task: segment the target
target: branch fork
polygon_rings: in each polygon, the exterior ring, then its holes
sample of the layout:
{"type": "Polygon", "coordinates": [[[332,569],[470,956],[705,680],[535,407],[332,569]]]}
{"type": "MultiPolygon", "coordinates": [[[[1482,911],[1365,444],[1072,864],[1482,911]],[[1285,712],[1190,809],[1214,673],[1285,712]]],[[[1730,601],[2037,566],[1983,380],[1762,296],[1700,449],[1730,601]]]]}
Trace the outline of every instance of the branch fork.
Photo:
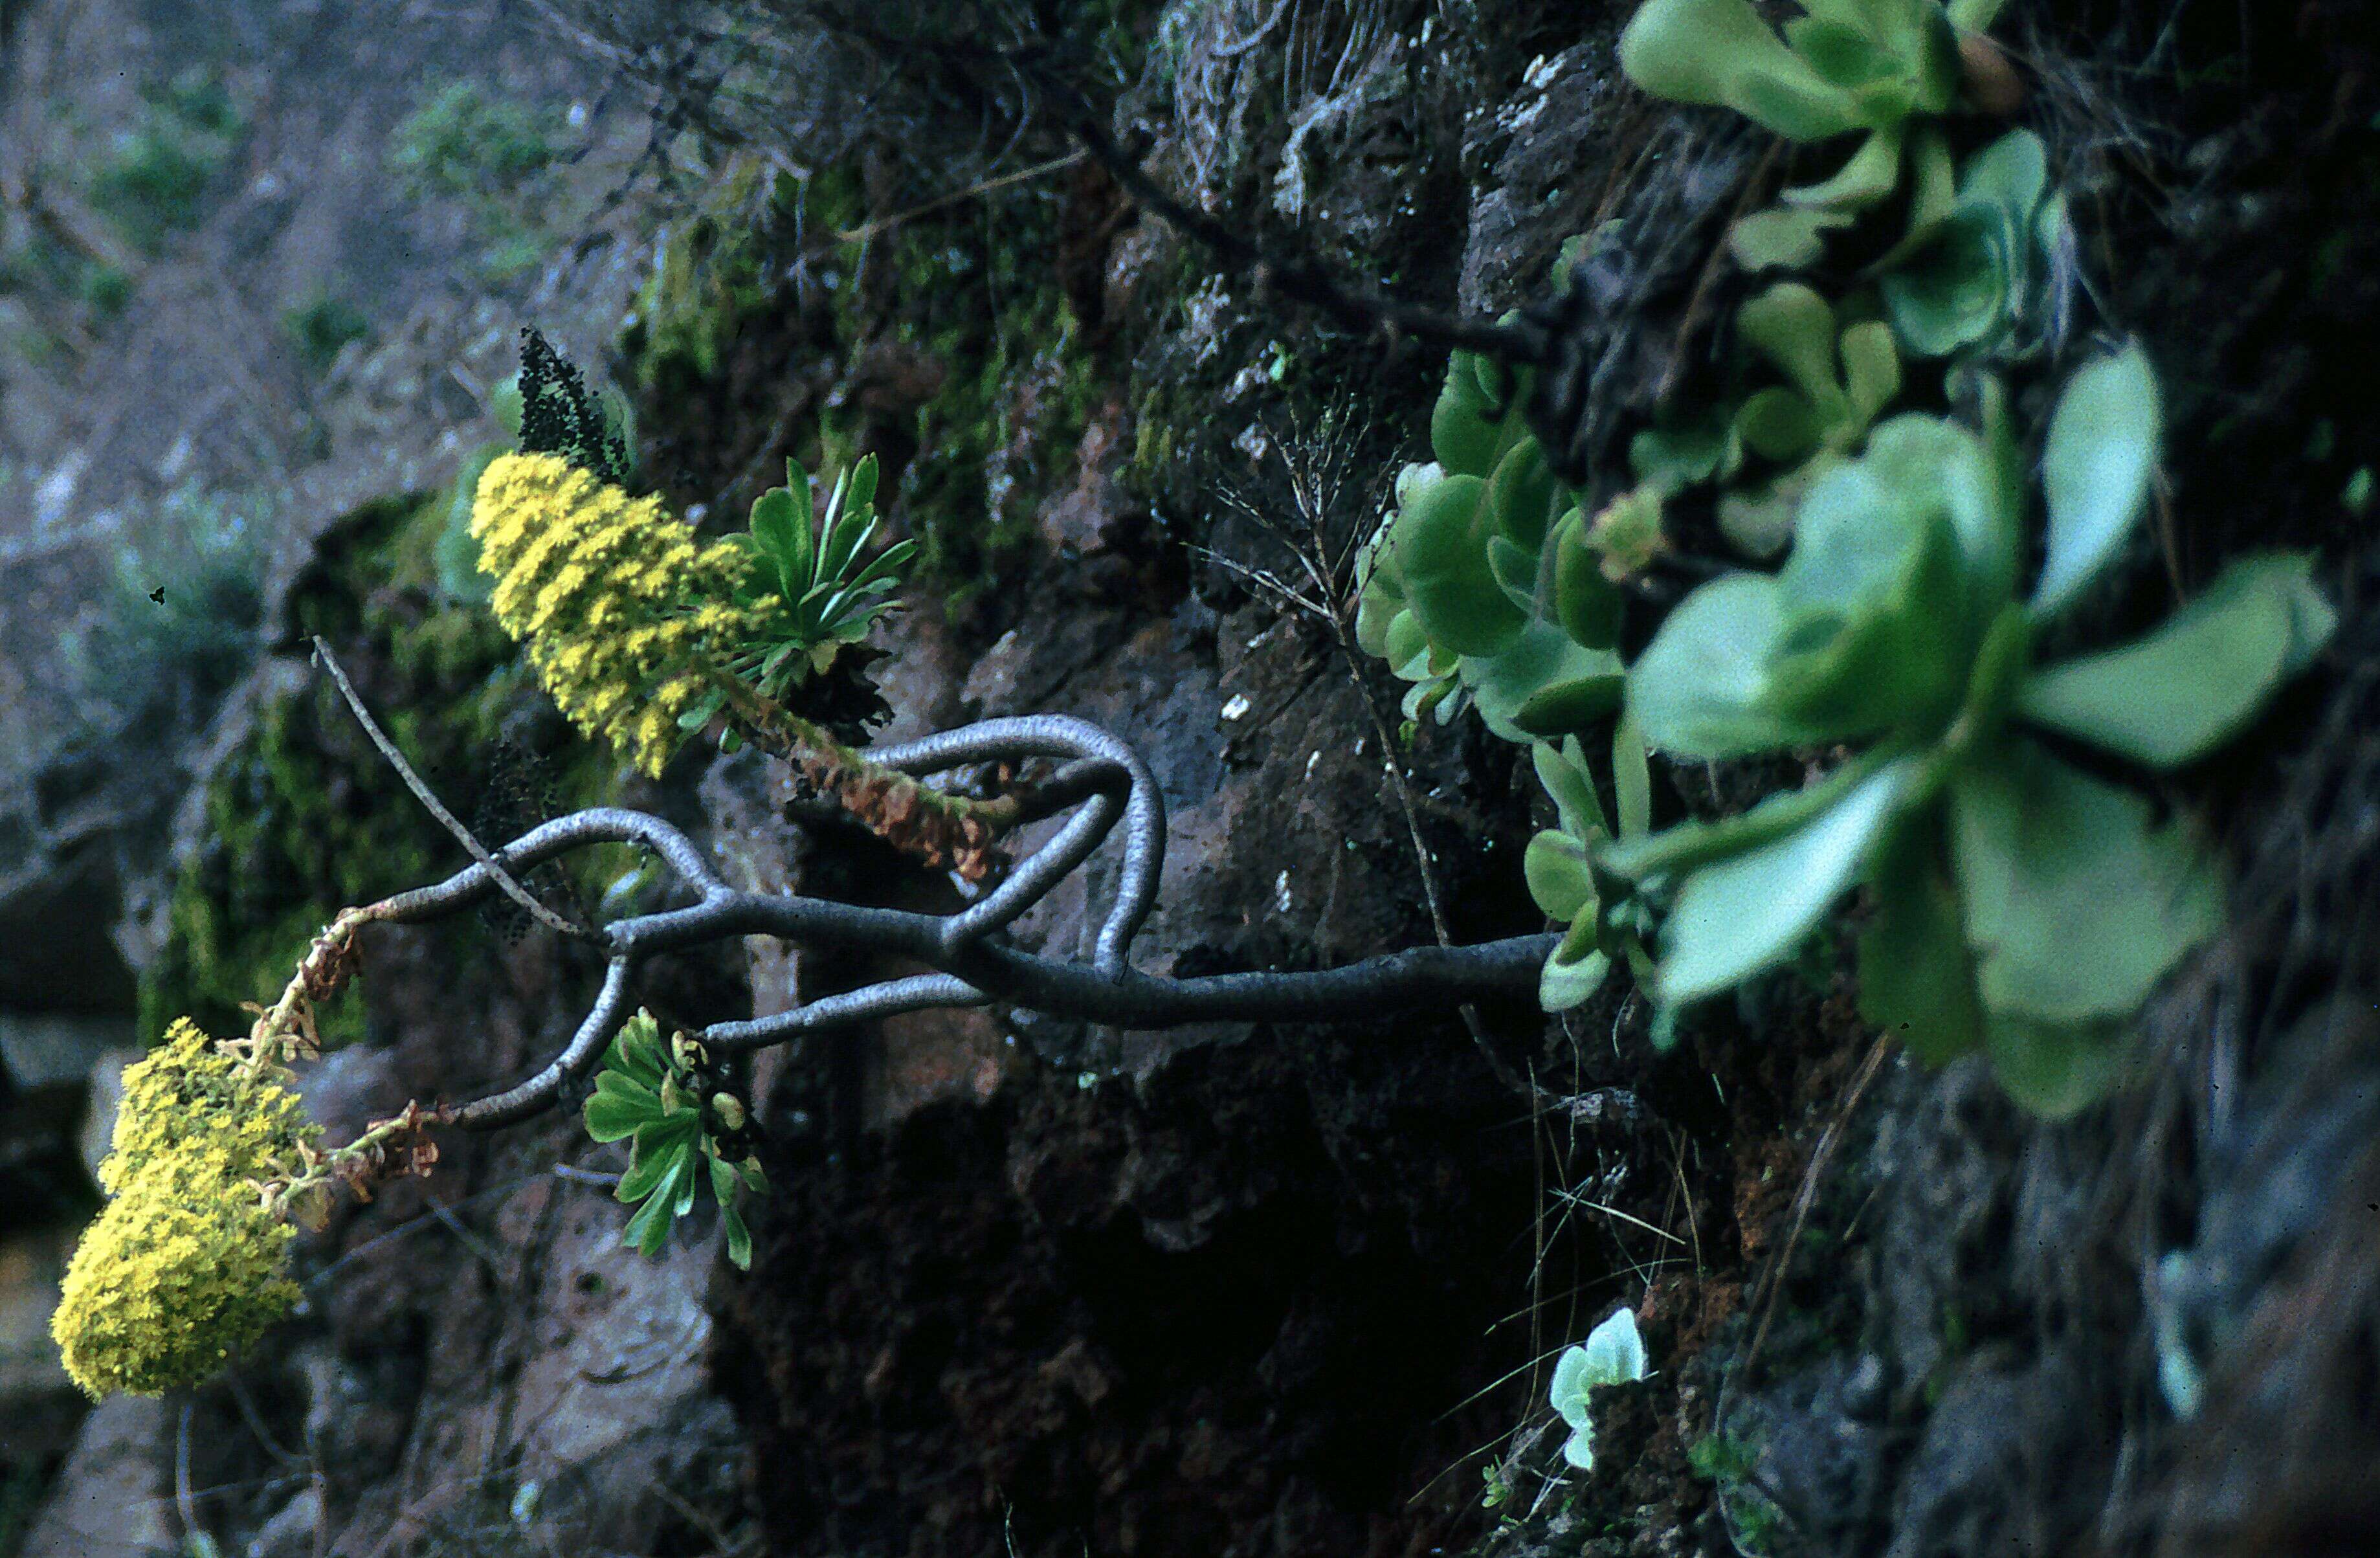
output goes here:
{"type": "MultiPolygon", "coordinates": [[[[1102,728],[1069,715],[995,719],[868,753],[871,768],[918,781],[962,767],[1055,762],[1048,780],[991,802],[1008,829],[1071,812],[1052,835],[959,910],[941,915],[732,889],[688,835],[653,815],[617,808],[590,808],[540,825],[443,881],[343,913],[306,967],[344,972],[354,928],[365,922],[421,923],[469,909],[531,868],[575,849],[603,843],[636,843],[666,864],[690,902],[617,920],[583,934],[605,952],[603,985],[569,1041],[542,1069],[512,1088],[460,1105],[412,1116],[408,1131],[437,1122],[479,1129],[508,1125],[552,1106],[598,1065],[608,1042],[635,1010],[634,979],[647,958],[730,938],[761,934],[808,945],[897,955],[935,970],[885,980],[765,1017],[713,1024],[688,1036],[716,1052],[759,1049],[815,1032],[922,1009],[1007,1004],[1062,1018],[1147,1029],[1212,1021],[1347,1021],[1421,1005],[1453,1006],[1486,996],[1534,999],[1540,968],[1558,938],[1543,933],[1464,947],[1420,946],[1328,970],[1157,978],[1132,968],[1131,946],[1156,905],[1167,822],[1153,773],[1135,749],[1102,728]],[[1087,963],[1026,953],[1004,931],[1082,866],[1112,835],[1122,840],[1114,887],[1087,963]]],[[[304,968],[291,990],[310,990],[304,968]]],[[[921,796],[944,794],[917,783],[921,796]]]]}

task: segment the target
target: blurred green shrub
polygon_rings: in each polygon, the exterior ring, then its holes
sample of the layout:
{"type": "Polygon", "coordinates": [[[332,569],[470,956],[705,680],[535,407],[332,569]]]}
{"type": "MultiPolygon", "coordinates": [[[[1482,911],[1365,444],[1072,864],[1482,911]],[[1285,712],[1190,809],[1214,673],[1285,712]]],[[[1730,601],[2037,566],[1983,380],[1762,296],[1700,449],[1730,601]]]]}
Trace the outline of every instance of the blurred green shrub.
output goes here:
{"type": "Polygon", "coordinates": [[[195,225],[206,187],[225,166],[247,124],[226,87],[203,67],[194,65],[163,84],[142,90],[142,110],[134,123],[115,131],[105,154],[88,173],[91,201],[128,242],[144,252],[156,253],[169,233],[195,225]]]}
{"type": "Polygon", "coordinates": [[[497,286],[517,278],[541,262],[547,250],[545,207],[552,195],[551,169],[563,154],[563,126],[552,112],[501,97],[481,82],[464,78],[450,82],[422,101],[392,132],[385,163],[406,198],[418,201],[457,201],[467,208],[478,250],[473,266],[483,281],[497,286]]]}
{"type": "Polygon", "coordinates": [[[425,101],[396,128],[389,142],[389,164],[414,199],[476,197],[496,190],[515,190],[544,171],[559,155],[549,116],[492,95],[485,85],[468,79],[455,80],[425,101]]]}
{"type": "Polygon", "coordinates": [[[152,514],[128,525],[107,582],[67,633],[64,645],[84,734],[100,738],[192,723],[246,674],[260,653],[265,556],[261,535],[275,506],[268,497],[218,493],[192,484],[167,493],[152,514]]]}
{"type": "Polygon", "coordinates": [[[309,371],[319,375],[328,370],[346,346],[370,335],[370,320],[357,305],[344,298],[321,292],[284,313],[283,330],[309,371]]]}

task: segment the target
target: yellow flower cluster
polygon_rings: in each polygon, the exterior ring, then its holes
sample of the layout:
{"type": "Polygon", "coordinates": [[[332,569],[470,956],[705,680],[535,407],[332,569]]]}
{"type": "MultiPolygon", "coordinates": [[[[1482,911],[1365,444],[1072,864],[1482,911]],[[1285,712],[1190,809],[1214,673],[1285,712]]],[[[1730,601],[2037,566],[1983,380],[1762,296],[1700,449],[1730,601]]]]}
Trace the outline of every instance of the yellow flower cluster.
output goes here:
{"type": "Polygon", "coordinates": [[[582,730],[610,737],[647,773],[656,775],[676,744],[678,717],[728,675],[709,651],[748,629],[745,611],[732,603],[745,564],[742,554],[727,543],[704,545],[666,514],[657,497],[636,498],[550,454],[501,456],[486,469],[477,491],[470,530],[481,548],[480,568],[498,578],[491,604],[504,629],[528,645],[531,661],[558,706],[582,730]]]}
{"type": "Polygon", "coordinates": [[[287,1312],[299,1292],[283,1271],[293,1230],[276,1215],[271,1189],[303,1172],[305,1155],[319,1137],[279,1065],[226,1053],[188,1020],[177,1020],[161,1048],[127,1070],[110,1154],[98,1175],[111,1199],[76,1248],[51,1325],[70,1377],[95,1399],[119,1390],[144,1394],[201,1382],[287,1312]]]}

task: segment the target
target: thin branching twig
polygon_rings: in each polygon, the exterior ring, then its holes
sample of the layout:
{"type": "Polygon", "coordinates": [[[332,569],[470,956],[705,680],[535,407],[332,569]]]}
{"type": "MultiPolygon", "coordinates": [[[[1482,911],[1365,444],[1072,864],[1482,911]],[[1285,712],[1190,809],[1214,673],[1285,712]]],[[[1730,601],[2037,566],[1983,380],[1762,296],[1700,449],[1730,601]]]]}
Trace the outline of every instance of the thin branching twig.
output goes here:
{"type": "Polygon", "coordinates": [[[473,859],[492,872],[497,888],[545,926],[565,937],[598,945],[603,938],[590,929],[564,919],[527,891],[514,876],[438,798],[373,718],[326,641],[318,636],[310,639],[314,653],[370,739],[424,808],[464,846],[473,859]]]}

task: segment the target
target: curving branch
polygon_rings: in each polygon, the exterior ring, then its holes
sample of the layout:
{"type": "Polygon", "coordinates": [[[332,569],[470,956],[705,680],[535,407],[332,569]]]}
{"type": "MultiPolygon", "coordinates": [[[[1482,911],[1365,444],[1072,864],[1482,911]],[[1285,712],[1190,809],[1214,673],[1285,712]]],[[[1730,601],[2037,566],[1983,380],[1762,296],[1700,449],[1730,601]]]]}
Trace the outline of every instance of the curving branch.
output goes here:
{"type": "Polygon", "coordinates": [[[573,1080],[589,1073],[635,1005],[629,992],[646,958],[754,933],[805,944],[900,955],[936,971],[889,980],[767,1017],[711,1025],[694,1037],[722,1050],[751,1050],[822,1030],[919,1009],[1004,1003],[1058,1017],[1145,1029],[1218,1020],[1353,1020],[1397,1007],[1457,1004],[1484,996],[1531,997],[1558,935],[1548,932],[1463,947],[1419,946],[1326,970],[1158,978],[1131,968],[1130,948],[1156,903],[1165,840],[1165,812],[1153,774],[1137,751],[1108,731],[1072,716],[1043,715],[990,720],[870,754],[880,765],[921,778],[967,765],[1058,760],[1050,778],[1018,794],[1017,817],[1035,821],[1072,811],[1056,834],[961,909],[941,915],[732,889],[686,834],[658,817],[617,808],[589,809],[545,823],[443,882],[390,897],[361,912],[372,919],[417,923],[457,913],[499,892],[516,874],[573,850],[601,843],[638,844],[668,865],[688,902],[614,921],[596,932],[608,958],[603,988],[569,1042],[543,1069],[512,1088],[446,1112],[452,1123],[479,1129],[509,1124],[554,1104],[573,1080]],[[1026,953],[1001,934],[1086,862],[1121,825],[1122,860],[1089,964],[1026,953]]]}

